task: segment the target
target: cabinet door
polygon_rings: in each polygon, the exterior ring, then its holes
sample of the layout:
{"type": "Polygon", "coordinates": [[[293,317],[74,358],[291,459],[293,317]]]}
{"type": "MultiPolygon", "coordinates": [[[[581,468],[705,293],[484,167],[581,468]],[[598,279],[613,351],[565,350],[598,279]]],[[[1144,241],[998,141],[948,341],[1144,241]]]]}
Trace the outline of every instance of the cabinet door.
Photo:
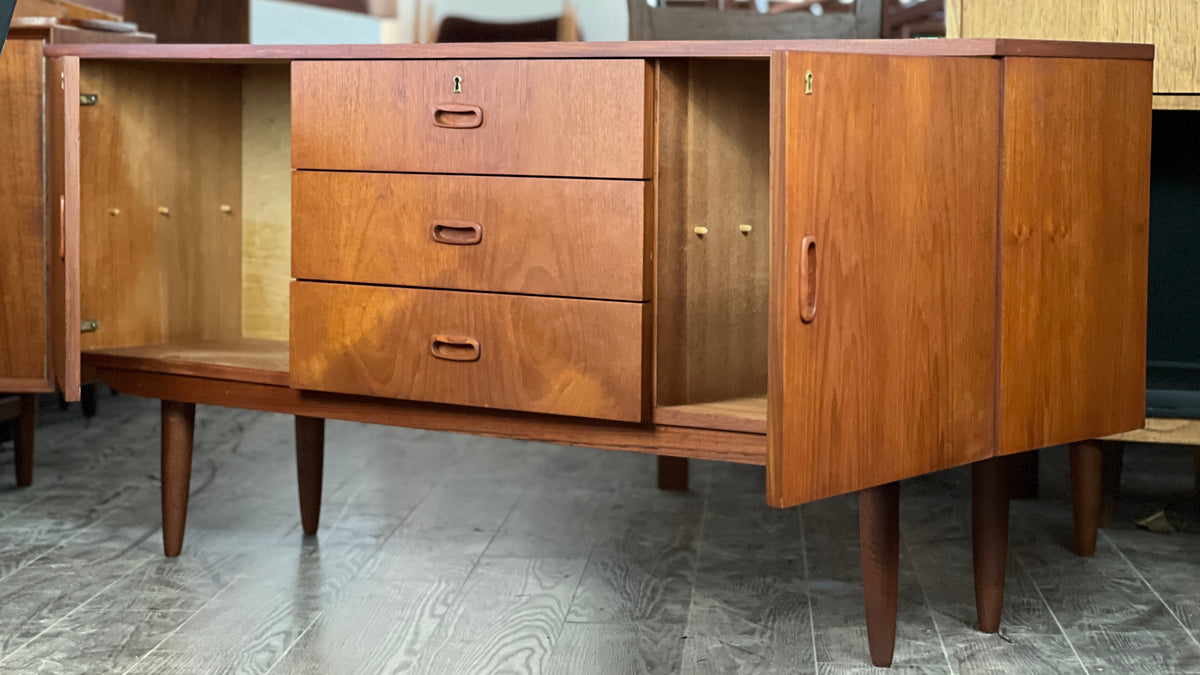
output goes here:
{"type": "Polygon", "coordinates": [[[68,401],[78,401],[80,396],[80,361],[79,226],[80,222],[79,119],[79,59],[75,57],[48,58],[46,73],[47,154],[49,171],[46,212],[51,250],[47,253],[50,263],[49,326],[51,350],[51,364],[56,382],[68,401]]]}
{"type": "Polygon", "coordinates": [[[996,328],[996,278],[1000,72],[998,59],[781,52],[772,57],[772,190],[768,413],[768,502],[786,507],[991,457],[995,447],[996,328]]]}

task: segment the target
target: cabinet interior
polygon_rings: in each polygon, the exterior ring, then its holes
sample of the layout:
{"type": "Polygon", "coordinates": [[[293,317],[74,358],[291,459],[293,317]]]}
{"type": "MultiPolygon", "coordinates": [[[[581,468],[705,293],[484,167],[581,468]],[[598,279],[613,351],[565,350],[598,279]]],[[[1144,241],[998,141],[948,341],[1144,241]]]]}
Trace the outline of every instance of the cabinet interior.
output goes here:
{"type": "MultiPolygon", "coordinates": [[[[85,352],[147,346],[147,356],[243,365],[248,355],[269,355],[276,369],[287,370],[291,216],[290,73],[288,64],[222,64],[88,60],[81,63],[81,93],[97,95],[96,103],[81,108],[81,319],[99,324],[80,338],[85,352]],[[214,353],[213,341],[226,347],[214,353]]],[[[765,432],[767,379],[770,72],[768,60],[666,59],[658,61],[657,100],[655,374],[656,422],[765,432]]]]}
{"type": "Polygon", "coordinates": [[[81,207],[81,319],[99,324],[80,338],[83,351],[162,344],[185,345],[201,342],[273,340],[286,363],[290,266],[290,80],[288,64],[259,65],[85,61],[81,63],[81,95],[96,95],[95,103],[80,107],[81,207]]]}
{"type": "Polygon", "coordinates": [[[768,60],[678,59],[660,61],[658,76],[657,191],[656,420],[664,423],[724,427],[765,432],[767,379],[768,286],[769,282],[770,69],[768,60]]]}

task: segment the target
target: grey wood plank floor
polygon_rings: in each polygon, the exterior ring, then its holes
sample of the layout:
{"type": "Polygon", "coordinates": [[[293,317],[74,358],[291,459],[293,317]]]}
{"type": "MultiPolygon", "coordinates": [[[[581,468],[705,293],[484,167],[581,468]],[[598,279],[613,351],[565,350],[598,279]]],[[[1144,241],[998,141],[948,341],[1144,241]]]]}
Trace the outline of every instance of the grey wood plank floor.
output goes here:
{"type": "MultiPolygon", "coordinates": [[[[201,406],[199,410],[190,508],[183,557],[170,561],[160,555],[157,401],[102,395],[99,416],[90,420],[43,405],[33,488],[13,488],[11,444],[0,447],[0,673],[689,673],[855,673],[869,671],[858,562],[856,499],[850,495],[784,511],[764,506],[762,469],[693,461],[691,491],[667,494],[656,489],[653,457],[336,422],[328,424],[323,515],[318,537],[301,535],[297,503],[290,417],[201,406]]],[[[907,482],[902,487],[901,609],[894,671],[921,673],[1200,673],[1200,499],[1192,491],[1189,451],[1136,445],[1127,454],[1117,524],[1102,533],[1096,557],[1085,561],[1069,553],[1071,526],[1063,448],[1042,453],[1042,499],[1013,502],[1008,590],[1002,635],[983,635],[974,630],[968,471],[954,470],[907,482]],[[1132,521],[1164,507],[1181,532],[1167,536],[1139,531],[1132,521]]]]}

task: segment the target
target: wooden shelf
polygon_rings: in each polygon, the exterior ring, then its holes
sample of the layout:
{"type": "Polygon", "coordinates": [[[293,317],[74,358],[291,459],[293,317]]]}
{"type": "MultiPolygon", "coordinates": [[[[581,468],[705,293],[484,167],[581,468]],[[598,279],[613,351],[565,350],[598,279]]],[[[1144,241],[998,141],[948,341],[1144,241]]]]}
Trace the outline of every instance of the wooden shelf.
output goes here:
{"type": "Polygon", "coordinates": [[[89,351],[83,353],[83,366],[88,367],[100,367],[191,376],[283,386],[289,385],[289,346],[288,341],[245,338],[219,340],[174,342],[162,344],[89,351]]]}
{"type": "Polygon", "coordinates": [[[767,399],[765,394],[760,396],[731,399],[721,401],[655,408],[653,421],[657,424],[740,432],[766,435],[767,399]]]}

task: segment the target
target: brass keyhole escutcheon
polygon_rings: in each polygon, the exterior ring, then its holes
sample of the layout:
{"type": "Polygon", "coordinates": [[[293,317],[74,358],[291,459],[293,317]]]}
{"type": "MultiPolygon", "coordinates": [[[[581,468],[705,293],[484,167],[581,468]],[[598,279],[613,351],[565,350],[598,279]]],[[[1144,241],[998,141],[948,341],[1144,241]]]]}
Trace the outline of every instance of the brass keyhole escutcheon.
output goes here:
{"type": "Polygon", "coordinates": [[[813,95],[813,74],[811,71],[807,71],[805,77],[805,95],[813,95]]]}
{"type": "Polygon", "coordinates": [[[462,80],[461,76],[453,76],[453,93],[462,93],[462,80]]]}

